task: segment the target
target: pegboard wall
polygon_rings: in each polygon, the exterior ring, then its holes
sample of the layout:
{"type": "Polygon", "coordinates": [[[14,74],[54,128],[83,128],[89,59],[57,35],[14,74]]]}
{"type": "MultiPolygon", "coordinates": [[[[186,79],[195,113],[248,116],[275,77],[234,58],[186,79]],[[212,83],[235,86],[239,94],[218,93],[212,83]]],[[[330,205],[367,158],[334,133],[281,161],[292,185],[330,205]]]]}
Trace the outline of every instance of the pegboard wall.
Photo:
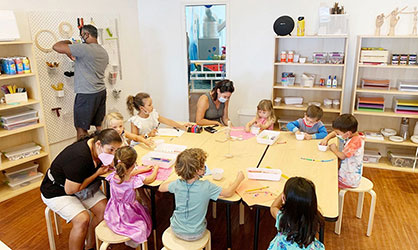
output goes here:
{"type": "Polygon", "coordinates": [[[118,17],[112,14],[57,12],[29,12],[28,19],[31,32],[31,37],[35,44],[34,48],[42,96],[46,125],[49,139],[49,143],[56,143],[76,136],[76,132],[73,120],[73,111],[75,95],[74,92],[74,77],[68,77],[63,74],[67,71],[74,71],[74,62],[69,59],[66,55],[60,54],[54,51],[47,52],[55,42],[62,40],[80,40],[80,33],[77,27],[77,18],[83,18],[85,24],[92,24],[98,28],[99,32],[99,42],[107,50],[109,57],[109,64],[106,70],[105,76],[106,76],[105,82],[107,90],[107,110],[111,110],[121,100],[113,96],[113,90],[118,91],[118,80],[122,80],[122,72],[121,68],[118,35],[118,17]],[[110,84],[109,74],[114,68],[118,68],[118,76],[115,84],[110,84]],[[58,97],[58,92],[50,86],[59,84],[57,83],[64,83],[64,96],[58,97]],[[50,70],[45,62],[56,62],[60,64],[56,69],[50,70]],[[61,107],[60,118],[52,109],[61,107]]]}

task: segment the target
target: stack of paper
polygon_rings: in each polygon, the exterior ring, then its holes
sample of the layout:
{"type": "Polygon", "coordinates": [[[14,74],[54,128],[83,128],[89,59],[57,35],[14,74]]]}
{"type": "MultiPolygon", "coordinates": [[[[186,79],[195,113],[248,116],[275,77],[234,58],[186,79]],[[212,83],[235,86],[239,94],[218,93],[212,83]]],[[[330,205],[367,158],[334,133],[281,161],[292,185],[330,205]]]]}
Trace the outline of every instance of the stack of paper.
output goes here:
{"type": "Polygon", "coordinates": [[[388,80],[379,80],[365,79],[361,79],[361,86],[362,88],[375,89],[389,90],[390,86],[390,81],[388,80]]]}
{"type": "Polygon", "coordinates": [[[399,99],[395,99],[394,104],[394,109],[396,113],[413,114],[418,114],[418,100],[411,100],[399,99]]]}
{"type": "Polygon", "coordinates": [[[357,108],[360,111],[369,111],[384,112],[384,98],[382,97],[358,97],[357,108]]]}
{"type": "Polygon", "coordinates": [[[377,140],[382,141],[384,140],[384,136],[379,132],[374,132],[366,131],[365,134],[366,139],[377,140]]]}

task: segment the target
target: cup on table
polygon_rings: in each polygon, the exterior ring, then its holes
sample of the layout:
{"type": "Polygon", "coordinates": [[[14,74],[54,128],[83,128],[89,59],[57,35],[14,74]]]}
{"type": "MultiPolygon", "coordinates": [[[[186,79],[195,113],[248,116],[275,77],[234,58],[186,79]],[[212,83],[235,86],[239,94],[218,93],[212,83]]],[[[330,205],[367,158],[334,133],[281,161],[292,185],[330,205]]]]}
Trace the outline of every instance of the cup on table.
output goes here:
{"type": "Polygon", "coordinates": [[[223,177],[224,170],[219,168],[216,168],[212,170],[212,175],[214,180],[221,180],[223,177]]]}
{"type": "Polygon", "coordinates": [[[321,145],[319,142],[318,146],[318,150],[323,152],[327,151],[328,145],[321,145]]]}
{"type": "Polygon", "coordinates": [[[250,130],[251,134],[258,135],[260,131],[260,127],[254,126],[252,126],[250,130]]]}
{"type": "Polygon", "coordinates": [[[306,61],[306,57],[300,57],[299,59],[299,63],[305,63],[306,61]]]}
{"type": "Polygon", "coordinates": [[[303,140],[304,140],[304,132],[302,132],[294,134],[296,135],[296,139],[300,141],[303,140]]]}

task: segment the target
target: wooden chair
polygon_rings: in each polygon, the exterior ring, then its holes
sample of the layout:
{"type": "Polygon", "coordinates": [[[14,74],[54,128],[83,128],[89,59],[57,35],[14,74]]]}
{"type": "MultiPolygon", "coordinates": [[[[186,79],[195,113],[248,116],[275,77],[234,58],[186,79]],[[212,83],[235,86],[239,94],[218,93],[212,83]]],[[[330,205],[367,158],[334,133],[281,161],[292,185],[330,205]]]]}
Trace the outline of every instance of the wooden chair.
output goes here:
{"type": "Polygon", "coordinates": [[[372,230],[374,217],[376,201],[376,194],[373,190],[373,183],[368,179],[362,176],[360,184],[357,188],[353,188],[341,189],[339,193],[339,216],[337,221],[335,225],[335,233],[339,235],[341,230],[342,219],[344,200],[345,193],[348,191],[351,192],[355,192],[359,193],[356,217],[360,219],[362,215],[364,196],[365,191],[371,195],[370,215],[369,216],[368,227],[366,235],[370,237],[372,230]]]}
{"type": "MultiPolygon", "coordinates": [[[[128,241],[131,240],[129,237],[116,234],[109,228],[104,220],[95,228],[96,242],[96,249],[104,250],[108,249],[107,248],[110,244],[114,244],[123,243],[128,241]],[[102,243],[100,246],[100,241],[102,241],[102,243]]],[[[145,242],[136,248],[138,250],[146,250],[148,249],[147,242],[145,242]]]]}
{"type": "Polygon", "coordinates": [[[209,230],[206,230],[203,237],[201,239],[194,241],[186,241],[178,238],[172,231],[171,226],[164,231],[162,238],[162,242],[164,246],[163,250],[199,250],[205,248],[205,250],[211,250],[211,235],[209,230]]]}
{"type": "Polygon", "coordinates": [[[52,223],[51,218],[51,211],[54,218],[56,227],[56,234],[58,235],[62,233],[62,229],[61,224],[59,220],[59,216],[53,211],[48,207],[46,207],[45,210],[45,216],[47,227],[48,237],[50,248],[52,250],[56,250],[56,248],[54,236],[54,232],[52,223]]]}

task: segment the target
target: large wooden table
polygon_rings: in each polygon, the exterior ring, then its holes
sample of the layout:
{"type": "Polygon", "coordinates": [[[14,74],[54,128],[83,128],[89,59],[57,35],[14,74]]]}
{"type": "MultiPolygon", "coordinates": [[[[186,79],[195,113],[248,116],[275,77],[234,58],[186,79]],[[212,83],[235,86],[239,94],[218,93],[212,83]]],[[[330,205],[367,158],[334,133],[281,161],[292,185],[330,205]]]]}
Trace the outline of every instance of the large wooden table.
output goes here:
{"type": "MultiPolygon", "coordinates": [[[[309,179],[313,181],[316,187],[319,208],[323,216],[328,220],[335,221],[338,216],[338,176],[337,159],[331,151],[321,152],[316,148],[320,140],[302,141],[297,141],[293,133],[287,132],[281,132],[279,138],[280,142],[286,141],[286,144],[276,144],[269,146],[257,143],[255,137],[243,141],[235,140],[231,140],[225,141],[226,136],[220,127],[220,131],[214,134],[204,131],[200,134],[186,133],[179,137],[158,137],[154,139],[162,139],[167,143],[185,145],[189,148],[197,147],[202,149],[209,154],[206,163],[209,169],[220,168],[224,170],[223,180],[217,181],[213,180],[212,176],[206,176],[202,179],[206,179],[222,187],[226,187],[235,179],[237,172],[241,170],[246,174],[246,169],[250,167],[267,167],[280,169],[287,177],[297,176],[301,176],[309,179]],[[314,162],[300,159],[302,157],[320,160],[333,160],[328,162],[314,162]],[[227,157],[228,154],[233,157],[227,157]]],[[[226,203],[227,207],[227,247],[231,249],[230,205],[236,203],[240,203],[241,198],[237,193],[229,198],[220,197],[217,201],[226,203]]],[[[153,223],[154,240],[156,238],[155,225],[156,225],[155,196],[155,192],[163,181],[156,181],[146,186],[151,190],[152,219],[153,223]]],[[[265,208],[269,208],[273,200],[253,206],[256,208],[256,221],[254,239],[254,249],[258,248],[258,233],[259,209],[265,208]]],[[[279,182],[265,181],[260,181],[263,185],[267,185],[273,188],[278,193],[282,192],[286,180],[283,177],[279,182]]],[[[138,154],[137,164],[141,164],[141,157],[150,151],[151,149],[143,145],[137,145],[135,148],[138,154]]],[[[174,171],[166,181],[172,181],[178,178],[174,171]]],[[[320,234],[320,239],[324,237],[320,234]]]]}
{"type": "MultiPolygon", "coordinates": [[[[319,151],[317,145],[320,140],[301,141],[297,141],[292,132],[280,132],[279,141],[286,141],[286,144],[275,144],[269,147],[259,167],[267,167],[281,170],[283,174],[289,177],[298,176],[309,179],[315,184],[319,210],[326,220],[331,221],[336,221],[338,217],[338,158],[330,151],[323,152],[319,151]],[[302,157],[305,158],[319,160],[333,160],[328,162],[322,162],[303,160],[302,157]]],[[[256,205],[256,220],[254,242],[254,249],[257,249],[258,235],[259,209],[265,207],[270,207],[273,201],[268,202],[256,205]]],[[[269,186],[279,194],[283,191],[286,178],[281,178],[280,182],[260,181],[264,185],[269,186]]],[[[321,242],[323,242],[323,228],[321,228],[320,237],[321,242]]]]}

